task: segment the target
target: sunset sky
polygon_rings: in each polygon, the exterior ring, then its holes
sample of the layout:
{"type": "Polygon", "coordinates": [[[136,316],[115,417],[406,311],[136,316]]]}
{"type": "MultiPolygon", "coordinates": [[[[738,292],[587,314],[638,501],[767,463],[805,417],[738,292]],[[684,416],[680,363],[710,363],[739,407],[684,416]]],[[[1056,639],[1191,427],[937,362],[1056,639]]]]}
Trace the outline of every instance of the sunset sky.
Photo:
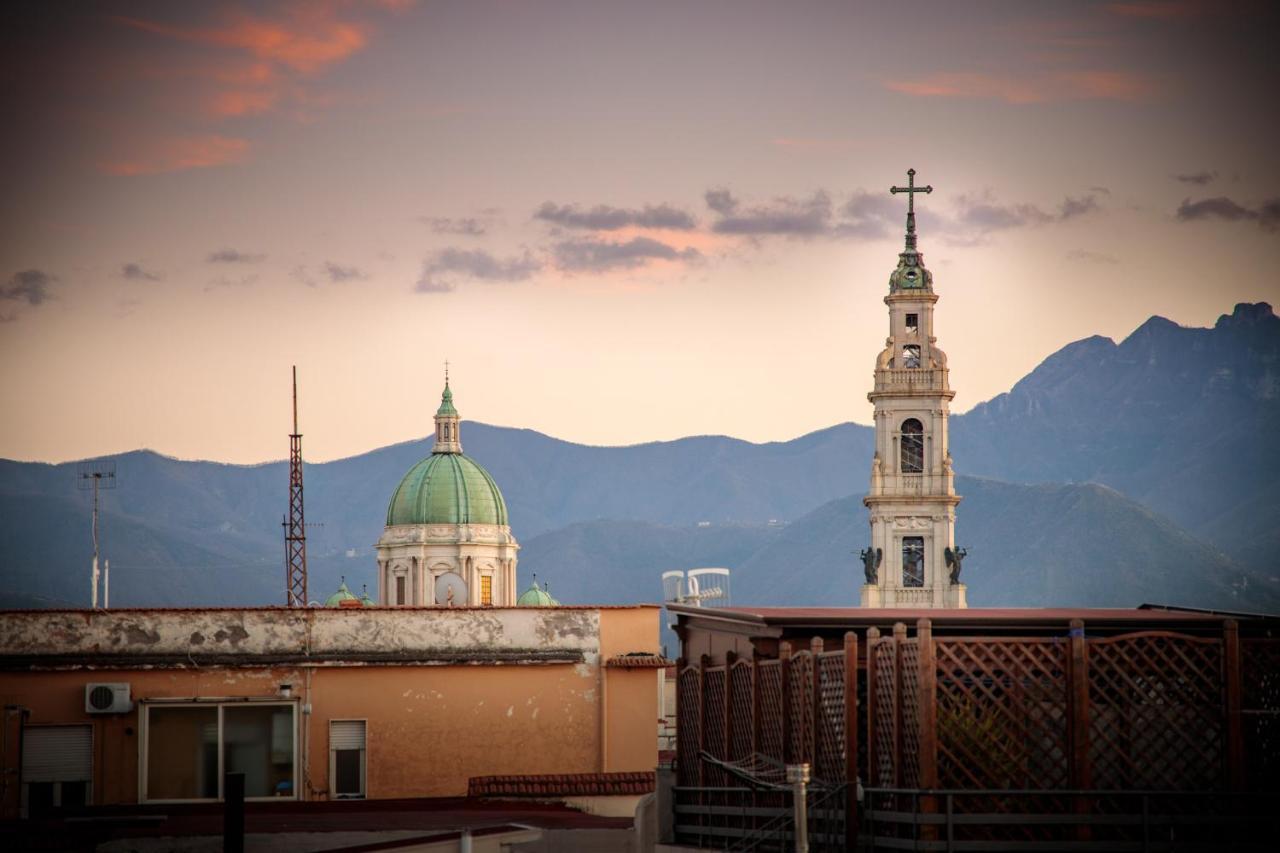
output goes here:
{"type": "Polygon", "coordinates": [[[621,444],[706,433],[779,441],[844,421],[869,422],[871,370],[888,328],[883,296],[900,247],[905,201],[886,192],[912,166],[936,191],[919,201],[920,245],[940,295],[935,334],[948,354],[957,413],[1006,390],[1061,345],[1096,333],[1121,339],[1154,313],[1186,325],[1210,325],[1236,303],[1280,298],[1280,69],[1276,4],[1207,2],[1028,3],[491,2],[8,3],[0,14],[4,184],[0,207],[0,458],[59,461],[146,447],[181,457],[252,463],[287,455],[290,365],[298,364],[306,457],[325,461],[429,433],[447,358],[463,418],[530,428],[580,443],[621,444]]]}

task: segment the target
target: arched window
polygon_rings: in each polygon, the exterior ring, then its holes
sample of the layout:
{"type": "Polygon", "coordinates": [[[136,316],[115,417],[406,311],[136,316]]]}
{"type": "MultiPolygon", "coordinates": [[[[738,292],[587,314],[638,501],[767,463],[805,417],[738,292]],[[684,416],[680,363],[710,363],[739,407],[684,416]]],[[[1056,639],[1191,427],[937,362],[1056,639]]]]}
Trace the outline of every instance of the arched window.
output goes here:
{"type": "Polygon", "coordinates": [[[903,569],[903,578],[902,582],[904,587],[924,587],[924,550],[923,537],[904,537],[902,541],[903,545],[902,561],[903,569]]]}
{"type": "Polygon", "coordinates": [[[912,418],[903,422],[901,429],[901,450],[900,469],[902,473],[923,473],[924,445],[923,426],[918,419],[912,418]]]}

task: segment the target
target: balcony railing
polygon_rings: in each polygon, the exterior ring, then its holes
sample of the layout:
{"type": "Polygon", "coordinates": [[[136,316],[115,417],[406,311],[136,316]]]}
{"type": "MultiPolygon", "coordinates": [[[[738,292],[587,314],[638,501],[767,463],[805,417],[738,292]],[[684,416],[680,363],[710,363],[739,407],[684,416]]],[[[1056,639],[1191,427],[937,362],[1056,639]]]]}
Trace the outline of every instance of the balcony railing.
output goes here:
{"type": "Polygon", "coordinates": [[[875,391],[949,391],[946,368],[889,368],[877,370],[875,374],[875,391]]]}

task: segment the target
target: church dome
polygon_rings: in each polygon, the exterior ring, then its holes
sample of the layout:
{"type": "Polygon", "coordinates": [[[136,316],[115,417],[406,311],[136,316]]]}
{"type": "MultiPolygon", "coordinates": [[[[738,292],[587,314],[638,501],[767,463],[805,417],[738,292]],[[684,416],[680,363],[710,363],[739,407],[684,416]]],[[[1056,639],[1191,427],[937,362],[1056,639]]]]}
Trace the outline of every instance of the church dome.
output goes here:
{"type": "Polygon", "coordinates": [[[517,602],[517,606],[559,606],[560,602],[551,596],[548,590],[540,587],[537,582],[535,574],[531,587],[519,596],[517,602]]]}
{"type": "Polygon", "coordinates": [[[459,452],[437,452],[414,465],[404,477],[393,494],[387,512],[386,525],[470,524],[508,525],[507,507],[497,484],[486,470],[471,458],[459,452]]]}
{"type": "Polygon", "coordinates": [[[343,578],[337,591],[326,600],[324,606],[333,608],[336,607],[351,606],[352,602],[359,604],[359,600],[351,593],[345,582],[345,578],[343,578]]]}

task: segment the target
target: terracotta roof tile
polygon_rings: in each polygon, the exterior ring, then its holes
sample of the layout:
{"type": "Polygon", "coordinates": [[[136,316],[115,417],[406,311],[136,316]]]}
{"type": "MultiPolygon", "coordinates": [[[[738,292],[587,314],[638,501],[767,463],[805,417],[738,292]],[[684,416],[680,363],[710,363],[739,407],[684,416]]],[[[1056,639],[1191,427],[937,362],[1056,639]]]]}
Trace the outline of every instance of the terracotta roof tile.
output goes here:
{"type": "Polygon", "coordinates": [[[655,790],[655,772],[625,772],[570,774],[492,776],[473,777],[469,779],[468,797],[537,797],[645,795],[655,790]]]}

